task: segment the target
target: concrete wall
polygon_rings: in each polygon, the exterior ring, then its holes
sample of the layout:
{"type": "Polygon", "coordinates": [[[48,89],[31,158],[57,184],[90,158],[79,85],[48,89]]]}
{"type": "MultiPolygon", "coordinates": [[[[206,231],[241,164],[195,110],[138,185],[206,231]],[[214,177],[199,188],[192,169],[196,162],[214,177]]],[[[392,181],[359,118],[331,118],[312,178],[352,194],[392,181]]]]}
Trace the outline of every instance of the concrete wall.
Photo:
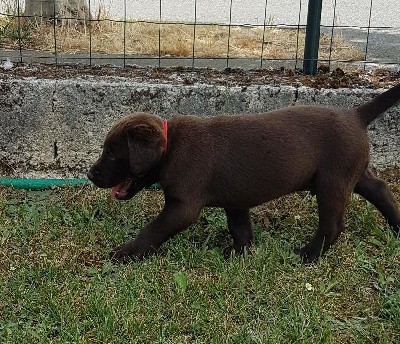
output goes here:
{"type": "MultiPolygon", "coordinates": [[[[79,177],[84,176],[89,166],[99,155],[102,142],[106,133],[116,119],[130,112],[137,111],[149,111],[168,118],[178,113],[208,116],[217,114],[258,113],[286,106],[298,104],[318,104],[350,107],[368,100],[376,93],[383,91],[342,89],[336,90],[319,90],[302,87],[296,88],[284,86],[280,87],[265,86],[229,87],[210,85],[179,85],[139,82],[124,78],[96,77],[57,80],[41,79],[18,79],[0,80],[0,177],[79,177]]],[[[370,126],[371,152],[372,164],[380,170],[400,165],[400,105],[393,108],[370,126]]]]}

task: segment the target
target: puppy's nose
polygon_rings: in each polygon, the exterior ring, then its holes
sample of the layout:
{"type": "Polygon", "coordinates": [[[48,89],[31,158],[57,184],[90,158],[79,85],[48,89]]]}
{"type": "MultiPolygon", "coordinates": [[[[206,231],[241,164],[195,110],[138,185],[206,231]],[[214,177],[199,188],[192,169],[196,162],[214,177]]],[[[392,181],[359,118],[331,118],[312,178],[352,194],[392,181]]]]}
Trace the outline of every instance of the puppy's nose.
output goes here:
{"type": "Polygon", "coordinates": [[[98,175],[98,171],[90,169],[87,174],[88,179],[92,181],[95,177],[96,176],[98,175]]]}
{"type": "Polygon", "coordinates": [[[93,175],[91,171],[90,170],[87,174],[88,179],[91,180],[93,179],[93,175]]]}

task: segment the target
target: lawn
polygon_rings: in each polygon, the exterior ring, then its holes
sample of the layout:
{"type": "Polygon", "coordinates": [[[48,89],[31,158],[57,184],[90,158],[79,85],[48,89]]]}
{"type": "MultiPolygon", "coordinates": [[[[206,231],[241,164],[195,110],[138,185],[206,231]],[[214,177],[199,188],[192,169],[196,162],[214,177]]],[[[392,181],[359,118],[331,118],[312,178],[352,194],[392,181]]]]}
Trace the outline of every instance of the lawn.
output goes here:
{"type": "MultiPolygon", "coordinates": [[[[347,212],[346,231],[335,246],[316,265],[304,266],[293,252],[293,248],[306,241],[312,234],[317,223],[316,199],[307,193],[293,195],[254,209],[252,213],[256,239],[255,248],[243,256],[224,257],[224,251],[230,244],[224,213],[218,209],[205,209],[197,223],[162,246],[157,255],[125,265],[111,265],[108,259],[109,250],[137,233],[143,225],[158,213],[163,203],[161,191],[151,190],[143,192],[127,203],[110,200],[108,192],[88,186],[32,192],[0,188],[0,343],[391,343],[400,342],[400,240],[392,233],[372,206],[355,195],[347,212]]],[[[390,186],[400,201],[400,179],[391,179],[390,186]]]]}

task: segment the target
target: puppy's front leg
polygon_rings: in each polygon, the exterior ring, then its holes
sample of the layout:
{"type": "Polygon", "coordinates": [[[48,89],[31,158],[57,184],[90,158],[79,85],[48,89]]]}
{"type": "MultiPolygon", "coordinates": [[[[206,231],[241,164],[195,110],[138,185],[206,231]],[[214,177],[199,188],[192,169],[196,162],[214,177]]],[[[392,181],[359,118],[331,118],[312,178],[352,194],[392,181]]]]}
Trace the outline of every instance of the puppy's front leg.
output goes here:
{"type": "Polygon", "coordinates": [[[113,262],[125,262],[137,258],[141,258],[152,253],[164,242],[179,232],[185,229],[197,220],[202,206],[197,206],[189,202],[184,202],[176,200],[166,199],[166,203],[161,213],[151,222],[145,226],[134,240],[126,243],[116,248],[110,253],[110,257],[113,262]]]}

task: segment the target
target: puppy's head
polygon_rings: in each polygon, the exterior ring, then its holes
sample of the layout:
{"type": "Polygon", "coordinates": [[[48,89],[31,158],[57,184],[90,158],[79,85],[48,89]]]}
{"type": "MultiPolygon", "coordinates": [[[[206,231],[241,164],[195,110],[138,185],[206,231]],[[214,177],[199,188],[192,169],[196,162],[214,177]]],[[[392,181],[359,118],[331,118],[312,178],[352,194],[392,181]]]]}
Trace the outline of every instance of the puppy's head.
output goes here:
{"type": "Polygon", "coordinates": [[[159,117],[147,114],[136,114],[125,117],[114,125],[107,135],[103,147],[103,152],[99,159],[93,164],[88,173],[88,178],[97,186],[101,188],[112,188],[111,196],[120,199],[128,199],[132,197],[139,191],[146,186],[147,179],[146,174],[159,163],[165,149],[166,143],[162,128],[162,121],[159,117]]]}

